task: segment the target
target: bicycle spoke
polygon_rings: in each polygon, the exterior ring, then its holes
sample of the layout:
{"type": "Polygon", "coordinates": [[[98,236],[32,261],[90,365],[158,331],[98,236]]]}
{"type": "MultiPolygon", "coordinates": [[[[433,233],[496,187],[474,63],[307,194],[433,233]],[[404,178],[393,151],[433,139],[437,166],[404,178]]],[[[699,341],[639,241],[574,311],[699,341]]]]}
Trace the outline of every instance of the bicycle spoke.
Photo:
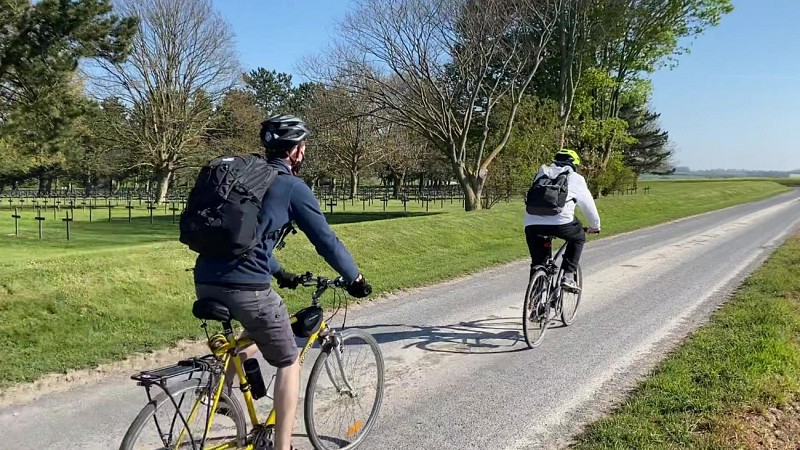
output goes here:
{"type": "Polygon", "coordinates": [[[377,371],[376,355],[371,344],[357,334],[344,337],[339,345],[331,349],[325,360],[321,362],[320,369],[324,366],[336,375],[336,382],[342,382],[341,388],[347,388],[343,392],[335,391],[333,382],[327,382],[322,378],[317,378],[313,387],[314,391],[310,398],[313,403],[313,417],[320,419],[313,422],[313,433],[321,448],[349,448],[365,436],[374,417],[376,397],[382,390],[379,380],[381,373],[377,371]],[[344,381],[340,381],[340,377],[344,377],[344,381]]]}

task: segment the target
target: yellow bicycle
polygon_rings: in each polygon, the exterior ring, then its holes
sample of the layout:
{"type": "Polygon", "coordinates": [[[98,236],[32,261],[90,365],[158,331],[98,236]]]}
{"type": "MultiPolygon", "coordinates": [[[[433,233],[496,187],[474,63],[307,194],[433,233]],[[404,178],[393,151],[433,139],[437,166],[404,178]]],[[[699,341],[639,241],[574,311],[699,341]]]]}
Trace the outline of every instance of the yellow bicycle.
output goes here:
{"type": "MultiPolygon", "coordinates": [[[[255,358],[242,361],[241,349],[254,343],[251,338],[234,336],[230,313],[223,304],[208,301],[195,303],[193,310],[208,335],[207,321],[220,321],[223,330],[207,337],[211,354],[184,360],[172,366],[141,372],[131,377],[146,389],[148,402],[130,426],[120,446],[121,450],[146,449],[169,449],[216,450],[233,449],[264,450],[272,448],[276,410],[271,409],[265,422],[259,419],[254,400],[269,395],[255,358]],[[240,402],[226,377],[232,363],[251,425],[249,428],[240,402]]],[[[360,445],[376,423],[384,392],[384,361],[379,345],[372,335],[360,329],[337,330],[329,327],[318,301],[326,289],[342,287],[342,278],[331,280],[308,273],[303,276],[303,286],[317,287],[312,296],[312,305],[291,316],[292,327],[296,336],[308,339],[299,355],[301,365],[315,343],[319,341],[320,353],[312,368],[305,391],[304,418],[308,437],[315,449],[353,449],[360,445]],[[367,370],[350,367],[350,363],[365,363],[369,366],[367,370]],[[356,380],[356,376],[365,374],[366,384],[356,380]]],[[[339,308],[343,298],[339,295],[339,308]]]]}

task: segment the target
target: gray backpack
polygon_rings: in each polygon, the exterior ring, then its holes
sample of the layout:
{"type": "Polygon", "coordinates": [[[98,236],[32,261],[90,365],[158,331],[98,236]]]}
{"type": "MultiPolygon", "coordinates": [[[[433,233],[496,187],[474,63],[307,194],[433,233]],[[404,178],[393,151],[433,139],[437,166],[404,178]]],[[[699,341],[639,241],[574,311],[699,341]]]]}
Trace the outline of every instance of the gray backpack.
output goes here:
{"type": "Polygon", "coordinates": [[[573,171],[567,170],[561,172],[552,178],[549,176],[548,171],[544,170],[541,176],[537,178],[527,192],[526,201],[526,210],[528,214],[537,215],[556,215],[562,212],[565,205],[568,192],[568,184],[569,176],[573,171]]]}

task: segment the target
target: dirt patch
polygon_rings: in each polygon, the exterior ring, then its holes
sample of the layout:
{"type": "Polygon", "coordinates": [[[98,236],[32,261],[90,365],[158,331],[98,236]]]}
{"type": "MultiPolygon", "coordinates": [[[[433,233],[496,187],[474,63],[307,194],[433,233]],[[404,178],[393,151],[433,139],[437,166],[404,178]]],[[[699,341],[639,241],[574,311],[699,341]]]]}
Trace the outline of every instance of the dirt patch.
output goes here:
{"type": "Polygon", "coordinates": [[[782,450],[794,450],[800,448],[800,402],[795,402],[779,407],[772,407],[760,412],[756,411],[741,413],[734,419],[720,430],[725,437],[721,439],[724,448],[736,448],[782,450]]]}
{"type": "Polygon", "coordinates": [[[94,368],[70,371],[62,374],[48,374],[33,382],[20,384],[0,389],[0,407],[30,402],[41,396],[54,393],[67,391],[76,387],[104,380],[110,377],[126,377],[146,368],[152,368],[174,363],[181,359],[210,353],[205,338],[201,341],[182,341],[169,348],[151,352],[134,354],[123,360],[107,364],[94,368]]]}

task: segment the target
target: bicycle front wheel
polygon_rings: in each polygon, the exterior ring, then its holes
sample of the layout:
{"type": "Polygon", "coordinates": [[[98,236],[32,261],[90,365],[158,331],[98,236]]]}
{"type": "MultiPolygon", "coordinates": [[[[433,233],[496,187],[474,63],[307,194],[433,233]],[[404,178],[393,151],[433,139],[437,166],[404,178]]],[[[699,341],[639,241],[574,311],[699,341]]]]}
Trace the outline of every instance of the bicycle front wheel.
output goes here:
{"type": "Polygon", "coordinates": [[[571,292],[561,289],[561,316],[562,322],[565,326],[569,326],[574,322],[580,302],[582,294],[582,275],[580,266],[578,265],[574,274],[574,279],[579,289],[578,292],[571,292]]]}
{"type": "Polygon", "coordinates": [[[308,436],[315,449],[354,449],[360,445],[376,423],[384,392],[384,361],[378,342],[369,334],[359,329],[350,329],[333,336],[334,342],[324,348],[318,357],[312,369],[306,391],[304,406],[305,422],[308,436]]]}
{"type": "Polygon", "coordinates": [[[523,310],[523,332],[526,343],[530,349],[539,345],[542,341],[548,327],[551,308],[548,299],[548,277],[545,271],[541,269],[537,269],[531,276],[526,293],[523,310]]]}

